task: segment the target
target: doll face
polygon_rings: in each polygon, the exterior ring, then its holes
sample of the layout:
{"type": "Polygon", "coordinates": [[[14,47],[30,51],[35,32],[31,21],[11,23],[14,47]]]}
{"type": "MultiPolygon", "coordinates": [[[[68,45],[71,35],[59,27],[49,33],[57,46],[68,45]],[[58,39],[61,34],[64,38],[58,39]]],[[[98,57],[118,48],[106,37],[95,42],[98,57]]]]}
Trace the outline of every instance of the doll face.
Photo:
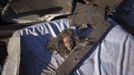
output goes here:
{"type": "Polygon", "coordinates": [[[63,38],[63,43],[65,47],[69,50],[72,50],[73,49],[75,44],[73,38],[72,40],[71,36],[67,36],[63,38]]]}

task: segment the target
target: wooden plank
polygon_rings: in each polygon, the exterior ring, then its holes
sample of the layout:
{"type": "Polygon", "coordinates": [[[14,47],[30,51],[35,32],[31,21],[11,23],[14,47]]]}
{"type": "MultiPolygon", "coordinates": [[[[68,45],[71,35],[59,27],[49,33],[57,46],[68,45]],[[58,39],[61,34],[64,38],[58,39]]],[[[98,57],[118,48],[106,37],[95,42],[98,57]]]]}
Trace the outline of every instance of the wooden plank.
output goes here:
{"type": "Polygon", "coordinates": [[[96,45],[99,40],[101,40],[105,33],[109,31],[111,27],[107,22],[106,23],[104,19],[105,17],[105,8],[103,7],[99,7],[98,5],[96,6],[93,4],[88,5],[84,5],[80,3],[77,3],[76,9],[75,9],[74,13],[77,13],[73,15],[72,16],[72,25],[78,26],[84,24],[88,24],[93,25],[93,29],[94,28],[92,32],[91,33],[88,38],[89,40],[85,42],[81,42],[78,46],[75,47],[73,51],[64,62],[60,65],[56,71],[56,75],[68,75],[77,67],[79,63],[84,62],[82,61],[85,56],[89,53],[91,52],[92,48],[96,45]]]}
{"type": "Polygon", "coordinates": [[[73,51],[64,62],[60,65],[56,71],[56,75],[69,75],[74,69],[78,64],[79,63],[80,63],[82,59],[87,55],[85,54],[88,54],[97,43],[104,35],[104,34],[110,30],[111,26],[109,24],[105,23],[101,24],[103,25],[98,25],[94,28],[89,37],[89,40],[89,41],[82,43],[84,42],[81,43],[77,46],[76,47],[73,51]],[[91,40],[92,41],[95,41],[93,42],[92,43],[91,45],[91,40]],[[91,37],[93,39],[90,40],[91,37]]]}

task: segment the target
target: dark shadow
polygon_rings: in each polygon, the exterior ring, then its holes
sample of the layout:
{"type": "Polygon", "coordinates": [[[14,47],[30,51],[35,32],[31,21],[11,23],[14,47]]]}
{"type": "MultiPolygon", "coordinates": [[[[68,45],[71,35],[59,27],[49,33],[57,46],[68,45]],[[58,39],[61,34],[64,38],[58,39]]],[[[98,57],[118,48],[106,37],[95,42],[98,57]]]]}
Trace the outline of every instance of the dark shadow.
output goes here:
{"type": "Polygon", "coordinates": [[[62,10],[62,7],[55,7],[46,9],[31,11],[27,12],[24,12],[16,14],[17,17],[26,16],[34,14],[38,14],[40,16],[44,16],[45,14],[49,14],[57,12],[62,10]]]}
{"type": "Polygon", "coordinates": [[[133,35],[134,35],[134,18],[133,20],[134,14],[133,15],[134,11],[134,8],[131,6],[134,4],[134,0],[125,0],[116,8],[116,12],[114,12],[112,18],[117,22],[127,31],[133,35]]]}
{"type": "MultiPolygon", "coordinates": [[[[8,21],[8,22],[15,22],[16,23],[13,19],[18,19],[18,18],[26,17],[27,18],[29,16],[31,17],[31,19],[35,19],[39,17],[46,15],[47,14],[57,13],[60,12],[63,9],[62,7],[53,7],[53,8],[48,8],[49,9],[33,10],[33,11],[28,11],[28,12],[20,12],[20,13],[15,13],[15,11],[13,9],[9,8],[6,10],[6,13],[5,13],[1,17],[2,20],[4,20],[4,21],[8,21]],[[37,17],[34,16],[32,17],[32,15],[36,15],[37,17]],[[31,15],[31,16],[30,16],[31,15]]],[[[30,19],[29,17],[28,19],[30,19]]]]}
{"type": "Polygon", "coordinates": [[[5,61],[6,58],[8,54],[7,50],[7,46],[5,42],[0,41],[0,64],[3,65],[4,65],[5,61]]]}
{"type": "Polygon", "coordinates": [[[92,45],[96,42],[94,41],[89,41],[89,44],[92,45]]]}
{"type": "Polygon", "coordinates": [[[4,8],[8,2],[10,0],[0,0],[0,7],[4,8]]]}
{"type": "Polygon", "coordinates": [[[8,55],[6,42],[4,42],[0,41],[0,66],[1,70],[0,71],[0,75],[1,75],[3,67],[5,63],[7,56],[8,55]]]}

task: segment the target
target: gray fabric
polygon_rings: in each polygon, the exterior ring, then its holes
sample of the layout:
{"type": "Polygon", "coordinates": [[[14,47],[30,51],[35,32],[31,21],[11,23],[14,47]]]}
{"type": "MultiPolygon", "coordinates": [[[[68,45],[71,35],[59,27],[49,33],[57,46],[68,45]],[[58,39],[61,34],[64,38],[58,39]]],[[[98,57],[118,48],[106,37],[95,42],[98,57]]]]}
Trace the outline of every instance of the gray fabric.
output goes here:
{"type": "Polygon", "coordinates": [[[76,71],[78,75],[132,75],[134,74],[133,69],[134,71],[133,67],[134,69],[133,62],[134,64],[133,59],[134,40],[133,36],[132,36],[128,33],[123,30],[120,26],[115,26],[108,34],[104,40],[98,45],[90,57],[89,56],[86,60],[77,71],[76,71]]]}

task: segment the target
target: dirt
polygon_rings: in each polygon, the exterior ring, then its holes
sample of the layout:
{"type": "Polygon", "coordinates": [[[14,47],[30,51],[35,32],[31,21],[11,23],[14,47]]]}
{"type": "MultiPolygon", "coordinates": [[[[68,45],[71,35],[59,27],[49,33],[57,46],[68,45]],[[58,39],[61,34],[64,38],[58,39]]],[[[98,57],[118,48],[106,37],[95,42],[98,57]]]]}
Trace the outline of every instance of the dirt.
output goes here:
{"type": "Polygon", "coordinates": [[[115,9],[123,0],[90,0],[89,4],[87,4],[77,3],[76,8],[74,12],[74,15],[72,17],[72,25],[78,25],[78,26],[83,24],[84,23],[94,25],[99,25],[103,24],[103,23],[105,20],[105,8],[107,7],[111,10],[115,9]]]}

